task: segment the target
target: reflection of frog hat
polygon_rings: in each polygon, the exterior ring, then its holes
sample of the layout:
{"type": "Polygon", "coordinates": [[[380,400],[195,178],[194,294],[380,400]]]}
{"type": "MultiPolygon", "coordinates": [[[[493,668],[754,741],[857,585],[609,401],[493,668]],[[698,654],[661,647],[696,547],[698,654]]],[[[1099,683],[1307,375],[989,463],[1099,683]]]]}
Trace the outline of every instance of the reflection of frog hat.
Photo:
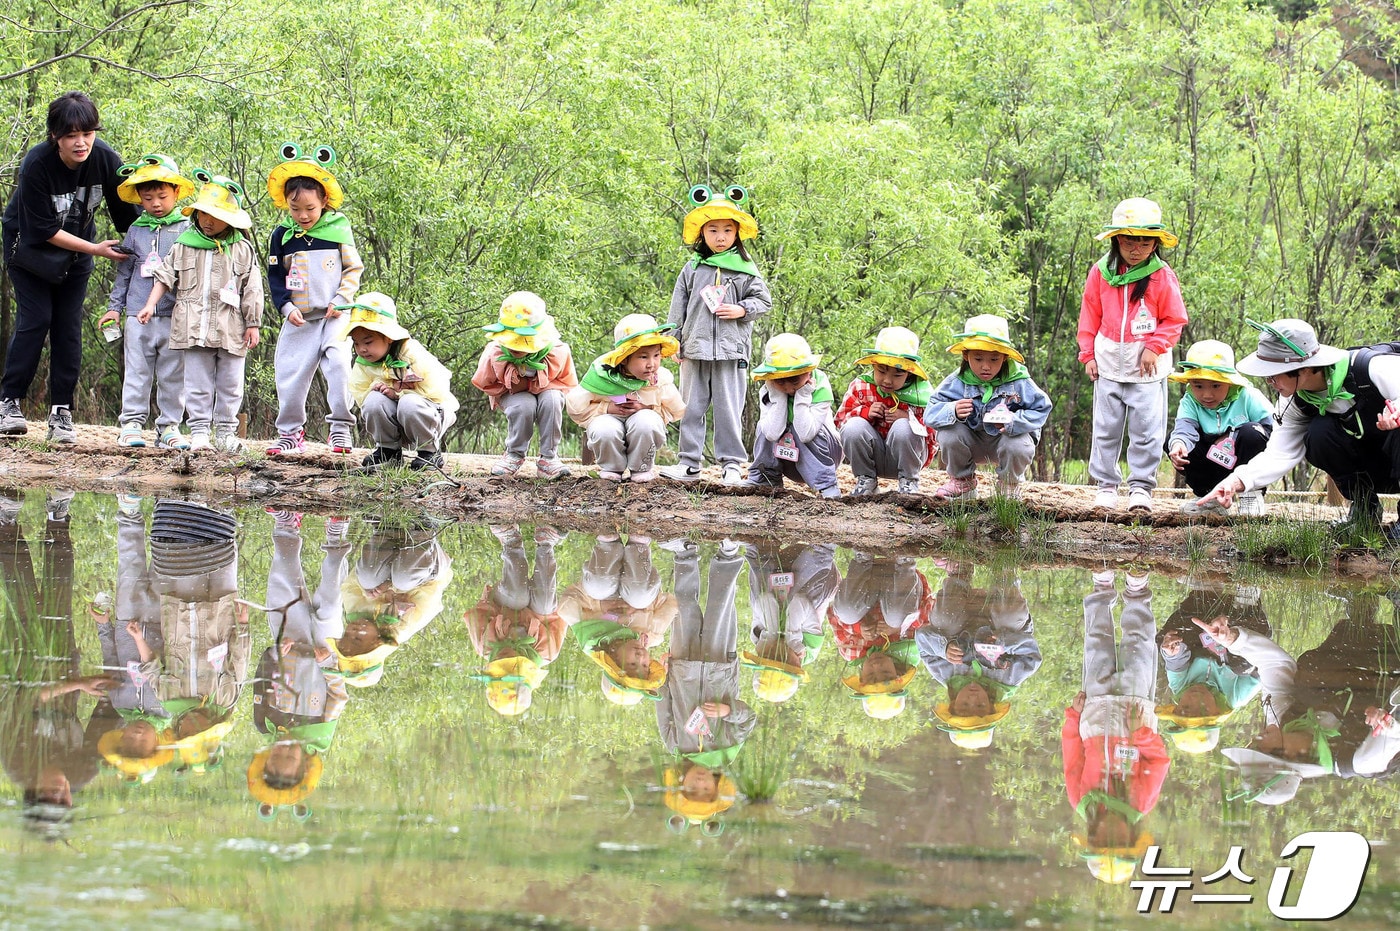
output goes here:
{"type": "Polygon", "coordinates": [[[181,200],[194,193],[194,182],[180,174],[175,161],[167,155],[154,153],[142,156],[139,161],[121,166],[117,174],[124,179],[118,187],[118,195],[122,201],[133,204],[141,204],[138,186],[148,182],[163,182],[176,188],[175,200],[181,200]]]}
{"type": "Polygon", "coordinates": [[[935,704],[934,713],[940,722],[939,729],[948,733],[951,741],[956,745],[965,749],[981,749],[991,745],[995,726],[1010,713],[1010,701],[994,702],[992,713],[982,716],[956,715],[952,713],[950,701],[935,704]]]}
{"type": "Polygon", "coordinates": [[[124,780],[130,782],[149,782],[155,775],[157,770],[174,759],[173,734],[169,729],[158,732],[158,747],[152,755],[144,758],[128,757],[121,754],[119,747],[125,728],[115,728],[104,733],[98,742],[98,751],[106,762],[115,769],[124,780]]]}
{"type": "Polygon", "coordinates": [[[314,792],[318,785],[323,771],[323,763],[319,754],[307,750],[307,768],[300,782],[287,788],[275,789],[267,784],[264,777],[265,769],[271,750],[269,746],[255,753],[246,771],[248,791],[252,797],[260,803],[259,817],[265,817],[264,809],[271,808],[270,814],[275,815],[275,809],[284,806],[295,806],[302,802],[314,792]]]}
{"type": "Polygon", "coordinates": [[[1152,835],[1145,832],[1141,833],[1131,847],[1121,848],[1091,847],[1083,834],[1076,832],[1073,836],[1074,843],[1083,848],[1080,854],[1094,878],[1106,884],[1120,884],[1129,882],[1146,851],[1154,842],[1152,835]]]}
{"type": "Polygon", "coordinates": [[[543,682],[548,672],[532,660],[522,656],[494,660],[486,666],[483,673],[470,678],[487,683],[487,704],[502,716],[516,716],[527,710],[531,706],[533,690],[543,682]]]}
{"type": "Polygon", "coordinates": [[[771,702],[780,703],[792,697],[797,691],[800,684],[808,678],[808,674],[802,667],[763,657],[748,651],[741,653],[742,664],[747,668],[756,670],[753,687],[757,696],[771,702]]]}
{"type": "Polygon", "coordinates": [[[544,300],[532,292],[520,291],[509,295],[503,300],[497,322],[485,325],[482,329],[493,335],[492,339],[506,349],[514,352],[531,354],[552,347],[560,338],[552,319],[547,312],[544,300]]]}
{"type": "Polygon", "coordinates": [[[843,677],[842,682],[861,701],[864,712],[872,718],[883,720],[898,716],[905,709],[905,697],[907,688],[919,669],[916,665],[911,665],[907,670],[894,679],[877,683],[861,683],[859,672],[843,677]]]}
{"type": "Polygon", "coordinates": [[[683,242],[687,245],[692,245],[700,239],[703,226],[711,220],[724,219],[735,221],[739,229],[739,240],[751,240],[759,234],[756,220],[741,208],[748,203],[749,197],[747,190],[739,185],[731,185],[722,193],[712,191],[708,185],[698,184],[688,190],[687,199],[693,207],[683,220],[683,242]]]}
{"type": "Polygon", "coordinates": [[[627,314],[614,327],[614,348],[600,358],[604,365],[615,367],[621,365],[626,358],[639,349],[653,345],[662,346],[662,358],[672,357],[680,350],[679,342],[672,333],[676,328],[674,324],[658,324],[653,316],[645,314],[627,314]]]}
{"type": "Polygon", "coordinates": [[[786,378],[813,371],[820,365],[821,356],[813,353],[805,339],[797,334],[781,333],[769,339],[765,345],[762,363],[753,369],[752,376],[753,380],[769,380],[786,378]]]}
{"type": "Polygon", "coordinates": [[[347,338],[354,329],[364,329],[381,335],[393,342],[409,338],[410,334],[400,323],[397,316],[396,303],[387,295],[377,292],[361,293],[352,304],[334,305],[341,311],[349,311],[341,339],[347,338]]]}
{"type": "MultiPolygon", "coordinates": [[[[233,728],[234,723],[231,716],[198,733],[172,742],[178,756],[179,767],[177,774],[191,773],[202,774],[221,765],[223,752],[222,741],[233,728]]],[[[171,727],[172,737],[176,726],[173,720],[171,727]]]]}
{"type": "Polygon", "coordinates": [[[213,174],[205,169],[197,168],[192,171],[193,178],[202,184],[194,204],[182,208],[182,214],[188,218],[196,210],[223,221],[233,228],[246,231],[252,228],[252,220],[243,207],[244,192],[241,185],[227,177],[213,174]]]}
{"type": "Polygon", "coordinates": [[[919,337],[912,331],[904,327],[893,326],[884,328],[879,331],[872,347],[865,349],[862,357],[856,360],[856,365],[867,365],[882,364],[911,374],[917,378],[927,381],[928,377],[922,363],[919,337]]]}
{"type": "Polygon", "coordinates": [[[344,202],[343,188],[329,169],[335,165],[337,153],[328,145],[317,145],[310,154],[303,156],[297,144],[289,142],[281,145],[280,152],[284,161],[272,169],[267,180],[267,189],[274,205],[281,210],[289,209],[284,187],[291,177],[307,177],[321,184],[326,193],[326,208],[338,209],[344,202]]]}
{"type": "Polygon", "coordinates": [[[609,701],[619,705],[628,706],[635,704],[645,698],[659,700],[658,691],[666,680],[666,668],[655,659],[651,660],[647,678],[641,679],[626,675],[613,658],[601,648],[588,652],[589,659],[603,670],[602,691],[609,701]]]}
{"type": "Polygon", "coordinates": [[[721,833],[723,827],[712,819],[734,806],[738,789],[732,779],[722,773],[717,780],[717,794],[714,800],[704,802],[690,799],[681,791],[682,779],[681,767],[668,765],[663,776],[665,794],[664,801],[667,807],[680,816],[689,824],[702,825],[708,834],[714,835],[721,833]]]}
{"type": "Polygon", "coordinates": [[[376,684],[382,676],[384,661],[398,649],[400,645],[393,643],[382,643],[377,647],[365,654],[354,656],[346,656],[339,651],[337,638],[327,638],[326,642],[336,659],[338,670],[342,673],[347,684],[364,687],[376,684]]]}
{"type": "Polygon", "coordinates": [[[1235,712],[1229,708],[1215,715],[1196,717],[1189,717],[1175,712],[1175,705],[1160,705],[1156,708],[1160,732],[1180,751],[1196,754],[1206,753],[1214,749],[1219,743],[1221,727],[1235,712]]]}
{"type": "Polygon", "coordinates": [[[948,353],[959,354],[965,351],[988,351],[1003,354],[1018,362],[1024,362],[1024,358],[1011,341],[1009,333],[1009,326],[1005,318],[994,314],[981,314],[968,318],[965,323],[964,332],[956,335],[955,341],[948,349],[948,353]]]}

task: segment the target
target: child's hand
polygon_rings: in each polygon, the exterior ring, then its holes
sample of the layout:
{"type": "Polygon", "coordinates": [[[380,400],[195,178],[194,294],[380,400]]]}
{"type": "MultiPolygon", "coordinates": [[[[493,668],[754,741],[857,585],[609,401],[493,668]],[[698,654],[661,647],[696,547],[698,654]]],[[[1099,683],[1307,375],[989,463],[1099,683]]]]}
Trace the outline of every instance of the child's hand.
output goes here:
{"type": "Polygon", "coordinates": [[[115,322],[119,320],[119,313],[114,310],[109,310],[101,316],[98,321],[98,325],[102,326],[110,322],[115,322]]]}
{"type": "Polygon", "coordinates": [[[1082,713],[1086,699],[1086,694],[1083,690],[1076,694],[1071,703],[1071,706],[1076,713],[1082,713]]]}
{"type": "Polygon", "coordinates": [[[115,687],[120,683],[114,677],[97,675],[84,677],[72,680],[76,690],[81,691],[89,695],[100,697],[108,690],[115,687]]]}
{"type": "Polygon", "coordinates": [[[1171,447],[1168,453],[1168,457],[1177,471],[1183,471],[1189,462],[1188,452],[1185,446],[1178,444],[1171,447]]]}
{"type": "Polygon", "coordinates": [[[1096,360],[1090,359],[1085,364],[1085,370],[1087,375],[1091,381],[1096,381],[1099,376],[1099,372],[1096,360]]]}
{"type": "Polygon", "coordinates": [[[958,644],[950,642],[945,651],[945,655],[948,660],[955,664],[961,664],[965,656],[965,652],[958,644]]]}
{"type": "Polygon", "coordinates": [[[144,639],[141,626],[139,622],[135,620],[130,620],[125,625],[125,632],[136,641],[140,642],[144,639]]]}
{"type": "Polygon", "coordinates": [[[728,717],[732,711],[731,705],[725,703],[709,702],[705,702],[700,706],[708,717],[714,717],[723,718],[728,717]]]}
{"type": "Polygon", "coordinates": [[[1172,631],[1164,634],[1160,649],[1166,654],[1170,656],[1175,656],[1185,649],[1184,642],[1177,631],[1172,631]]]}
{"type": "Polygon", "coordinates": [[[954,403],[953,409],[956,417],[960,420],[964,420],[971,416],[974,410],[974,403],[972,399],[968,398],[963,398],[954,403]]]}
{"type": "Polygon", "coordinates": [[[154,312],[154,306],[147,303],[137,315],[138,323],[144,325],[148,323],[152,317],[154,312]]]}
{"type": "Polygon", "coordinates": [[[1144,347],[1140,355],[1139,374],[1143,377],[1150,377],[1154,375],[1156,370],[1159,354],[1151,350],[1144,347]]]}
{"type": "Polygon", "coordinates": [[[607,408],[607,412],[616,416],[626,418],[643,409],[643,405],[632,399],[627,399],[622,402],[616,402],[610,401],[607,408]]]}
{"type": "Polygon", "coordinates": [[[1382,431],[1389,431],[1400,428],[1400,410],[1393,401],[1387,400],[1385,407],[1382,413],[1378,415],[1377,424],[1378,429],[1382,431]]]}
{"type": "Polygon", "coordinates": [[[874,401],[870,406],[867,419],[872,422],[879,422],[884,420],[887,408],[885,404],[879,401],[874,401]]]}
{"type": "Polygon", "coordinates": [[[1230,626],[1228,618],[1222,615],[1214,618],[1208,623],[1193,617],[1192,622],[1202,630],[1209,634],[1212,638],[1222,645],[1227,647],[1233,644],[1239,633],[1230,626]]]}
{"type": "Polygon", "coordinates": [[[533,379],[537,376],[538,371],[526,365],[517,363],[513,365],[518,377],[525,380],[529,380],[533,379]]]}
{"type": "Polygon", "coordinates": [[[318,663],[322,663],[326,661],[330,658],[331,654],[329,649],[323,646],[319,646],[314,648],[313,654],[315,659],[318,663]]]}
{"type": "Polygon", "coordinates": [[[724,319],[741,319],[746,315],[747,311],[742,306],[731,304],[721,304],[715,312],[715,316],[724,319]]]}
{"type": "Polygon", "coordinates": [[[287,315],[287,321],[296,327],[301,327],[305,322],[304,316],[299,309],[294,309],[287,315]]]}
{"type": "Polygon", "coordinates": [[[888,423],[893,423],[905,419],[906,415],[905,410],[896,405],[890,405],[885,408],[884,415],[884,420],[888,423]]]}
{"type": "Polygon", "coordinates": [[[244,345],[249,349],[255,348],[259,343],[259,328],[255,326],[250,326],[245,329],[244,338],[244,345]]]}
{"type": "Polygon", "coordinates": [[[372,385],[372,390],[380,393],[392,400],[398,401],[400,393],[388,384],[383,382],[377,382],[372,385]]]}
{"type": "Polygon", "coordinates": [[[326,318],[329,319],[334,319],[343,315],[343,311],[333,304],[327,307],[326,318]]]}
{"type": "Polygon", "coordinates": [[[1232,475],[1225,478],[1210,492],[1200,499],[1198,503],[1213,501],[1228,509],[1232,505],[1234,494],[1244,491],[1244,482],[1232,475]]]}

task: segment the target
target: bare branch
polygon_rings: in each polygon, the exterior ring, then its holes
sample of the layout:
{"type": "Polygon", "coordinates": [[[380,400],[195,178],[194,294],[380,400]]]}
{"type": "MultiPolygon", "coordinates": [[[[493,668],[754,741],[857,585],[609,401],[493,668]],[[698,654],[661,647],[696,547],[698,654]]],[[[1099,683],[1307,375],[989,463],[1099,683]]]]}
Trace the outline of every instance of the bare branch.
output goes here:
{"type": "Polygon", "coordinates": [[[141,14],[164,8],[192,5],[196,0],[155,0],[118,16],[74,48],[58,54],[47,59],[6,74],[0,75],[0,82],[14,79],[45,68],[62,61],[80,56],[89,47],[105,36],[115,31],[125,22],[141,14]]]}

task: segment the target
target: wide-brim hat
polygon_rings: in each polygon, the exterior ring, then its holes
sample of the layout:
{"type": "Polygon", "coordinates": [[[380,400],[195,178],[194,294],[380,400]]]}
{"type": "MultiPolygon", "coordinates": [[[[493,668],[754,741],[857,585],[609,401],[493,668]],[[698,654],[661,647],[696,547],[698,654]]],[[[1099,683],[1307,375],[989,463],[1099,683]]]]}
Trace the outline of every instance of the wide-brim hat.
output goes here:
{"type": "Polygon", "coordinates": [[[350,656],[341,653],[338,647],[338,638],[327,638],[325,642],[335,657],[339,671],[352,676],[364,674],[377,667],[381,667],[387,658],[400,648],[397,643],[382,643],[365,654],[350,656]]]}
{"type": "Polygon", "coordinates": [[[605,366],[619,367],[631,353],[648,346],[657,345],[662,346],[662,358],[673,357],[680,349],[679,341],[671,334],[677,328],[672,324],[658,324],[655,318],[646,314],[630,314],[623,317],[614,327],[614,348],[602,356],[601,360],[605,366]]]}
{"type": "Polygon", "coordinates": [[[537,294],[527,291],[518,291],[510,294],[502,301],[497,321],[483,326],[483,330],[493,335],[493,340],[512,352],[531,354],[558,342],[559,336],[552,319],[548,314],[544,300],[537,294]]]}
{"type": "Polygon", "coordinates": [[[1280,319],[1267,324],[1251,320],[1245,322],[1260,331],[1257,350],[1241,359],[1237,367],[1241,373],[1255,377],[1265,377],[1291,372],[1304,367],[1327,367],[1349,357],[1346,350],[1320,343],[1312,326],[1304,321],[1296,319],[1280,319]]]}
{"type": "Polygon", "coordinates": [[[203,731],[183,738],[173,739],[174,724],[172,721],[172,747],[177,752],[180,762],[185,765],[196,765],[206,763],[220,746],[222,742],[232,730],[234,726],[234,719],[230,717],[211,725],[203,731]]]}
{"type": "Polygon", "coordinates": [[[191,174],[202,184],[194,203],[183,208],[181,213],[188,218],[197,210],[223,221],[233,228],[246,231],[252,228],[251,218],[242,205],[243,189],[238,183],[224,176],[215,175],[203,169],[195,169],[191,174]]]}
{"type": "Polygon", "coordinates": [[[1191,716],[1180,714],[1175,711],[1175,704],[1157,705],[1155,711],[1160,723],[1165,722],[1162,727],[1163,731],[1212,727],[1219,727],[1228,721],[1234,713],[1235,709],[1228,707],[1214,715],[1191,716]]]}
{"type": "Polygon", "coordinates": [[[762,364],[754,368],[752,375],[753,380],[770,380],[792,377],[813,371],[820,365],[821,356],[814,353],[805,339],[797,334],[783,333],[770,338],[765,345],[762,364]]]}
{"type": "Polygon", "coordinates": [[[531,706],[533,690],[547,678],[547,670],[542,668],[534,661],[525,657],[510,657],[493,661],[488,664],[479,678],[487,682],[487,703],[495,711],[505,716],[515,716],[523,713],[531,706]]]}
{"type": "Polygon", "coordinates": [[[732,185],[723,192],[714,192],[706,185],[694,185],[688,193],[689,202],[696,205],[684,218],[682,236],[685,245],[692,245],[700,239],[704,225],[712,220],[723,219],[735,222],[739,230],[738,240],[750,240],[756,237],[759,231],[755,218],[740,207],[748,201],[748,193],[741,185],[732,185]]]}
{"type": "Polygon", "coordinates": [[[1133,876],[1139,863],[1149,847],[1155,843],[1153,836],[1146,832],[1140,833],[1131,847],[1092,847],[1083,834],[1076,831],[1072,838],[1074,843],[1082,848],[1080,855],[1094,878],[1102,882],[1115,885],[1125,883],[1133,876]]]}
{"type": "Polygon", "coordinates": [[[194,182],[180,173],[174,160],[160,152],[142,156],[137,162],[124,165],[118,170],[118,175],[125,179],[118,185],[118,196],[123,202],[140,205],[141,201],[138,187],[148,182],[160,182],[172,185],[176,190],[175,201],[189,197],[195,190],[194,182]]]}
{"type": "Polygon", "coordinates": [[[881,364],[902,371],[908,372],[927,382],[928,376],[922,364],[919,336],[905,327],[894,326],[881,329],[877,335],[873,346],[865,349],[862,357],[856,360],[856,365],[881,364]]]}
{"type": "Polygon", "coordinates": [[[1190,754],[1203,754],[1214,750],[1219,744],[1221,731],[1220,727],[1193,727],[1176,729],[1163,729],[1162,733],[1175,749],[1190,754]]]}
{"type": "Polygon", "coordinates": [[[263,777],[271,750],[270,746],[255,753],[246,771],[248,792],[259,803],[276,807],[294,805],[303,801],[312,794],[318,785],[323,771],[323,763],[318,753],[308,755],[306,771],[301,780],[295,785],[278,789],[268,786],[263,777]]]}
{"type": "Polygon", "coordinates": [[[1119,235],[1144,236],[1157,237],[1166,248],[1176,247],[1179,238],[1166,229],[1162,222],[1162,212],[1160,206],[1154,201],[1144,198],[1130,198],[1121,201],[1113,211],[1111,221],[1095,238],[1100,241],[1119,235]]]}
{"type": "Polygon", "coordinates": [[[119,748],[124,728],[117,728],[106,732],[98,739],[98,751],[105,761],[117,771],[124,779],[131,781],[148,781],[159,768],[174,760],[173,735],[168,729],[158,733],[157,738],[159,742],[156,750],[151,756],[142,758],[130,757],[121,754],[119,748]]]}
{"type": "Polygon", "coordinates": [[[393,299],[380,292],[361,293],[351,304],[336,305],[336,309],[348,311],[347,320],[342,331],[341,339],[348,338],[353,330],[362,328],[381,335],[393,342],[409,338],[410,334],[399,322],[396,305],[393,299]]]}
{"type": "Polygon", "coordinates": [[[731,777],[721,774],[716,782],[717,794],[713,801],[699,801],[688,798],[681,790],[681,775],[676,767],[668,767],[663,776],[663,783],[665,790],[664,802],[668,808],[684,817],[692,824],[701,824],[732,807],[737,797],[737,788],[731,777]]]}
{"type": "Polygon", "coordinates": [[[1176,364],[1180,370],[1167,376],[1170,381],[1184,383],[1194,380],[1206,380],[1244,387],[1249,384],[1236,370],[1233,348],[1220,340],[1202,340],[1191,345],[1184,360],[1176,364]]]}
{"type": "Polygon", "coordinates": [[[272,169],[267,180],[267,190],[274,204],[278,209],[285,210],[289,207],[285,192],[285,185],[292,177],[306,177],[319,182],[326,192],[326,208],[337,209],[344,203],[344,192],[339,182],[329,169],[335,164],[335,153],[331,147],[323,145],[316,147],[310,155],[302,155],[298,146],[293,143],[284,143],[280,151],[286,160],[272,169]]]}
{"type": "Polygon", "coordinates": [[[753,688],[757,696],[773,703],[781,703],[792,697],[797,691],[802,682],[808,678],[808,674],[802,667],[773,659],[769,659],[745,650],[741,655],[741,661],[744,666],[755,670],[753,688]]]}
{"type": "Polygon", "coordinates": [[[843,677],[842,682],[850,691],[860,696],[903,694],[918,671],[918,666],[910,666],[907,670],[894,679],[876,683],[861,683],[859,672],[843,677]]]}
{"type": "Polygon", "coordinates": [[[1241,780],[1251,788],[1248,800],[1267,805],[1281,805],[1294,798],[1303,778],[1315,778],[1331,774],[1331,770],[1317,763],[1289,760],[1246,748],[1228,748],[1220,752],[1239,769],[1241,780]]]}
{"type": "Polygon", "coordinates": [[[1024,358],[1011,341],[1009,333],[1009,324],[1003,317],[993,314],[982,314],[968,318],[965,323],[964,332],[956,335],[955,342],[946,350],[951,354],[960,354],[965,351],[987,351],[1003,354],[1019,362],[1024,362],[1024,358]]]}
{"type": "Polygon", "coordinates": [[[607,651],[599,649],[587,653],[590,660],[602,669],[606,678],[621,689],[633,691],[642,696],[654,698],[666,679],[667,674],[666,667],[655,659],[650,660],[647,678],[639,678],[627,675],[607,651]]]}
{"type": "Polygon", "coordinates": [[[957,715],[952,712],[950,703],[946,701],[935,704],[934,711],[935,716],[941,723],[940,729],[951,732],[976,732],[992,728],[1008,715],[1011,707],[1009,701],[994,702],[991,714],[978,716],[968,715],[957,715]]]}

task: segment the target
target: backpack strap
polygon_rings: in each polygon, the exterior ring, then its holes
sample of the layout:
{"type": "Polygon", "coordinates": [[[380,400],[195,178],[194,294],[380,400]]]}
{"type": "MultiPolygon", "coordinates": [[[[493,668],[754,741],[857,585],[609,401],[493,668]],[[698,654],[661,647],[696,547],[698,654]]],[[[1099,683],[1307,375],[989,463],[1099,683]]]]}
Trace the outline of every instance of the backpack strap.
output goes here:
{"type": "Polygon", "coordinates": [[[1400,354],[1400,342],[1384,342],[1361,347],[1350,347],[1351,357],[1347,376],[1344,380],[1344,387],[1354,394],[1358,391],[1373,391],[1375,387],[1370,377],[1370,363],[1378,355],[1400,354]]]}

